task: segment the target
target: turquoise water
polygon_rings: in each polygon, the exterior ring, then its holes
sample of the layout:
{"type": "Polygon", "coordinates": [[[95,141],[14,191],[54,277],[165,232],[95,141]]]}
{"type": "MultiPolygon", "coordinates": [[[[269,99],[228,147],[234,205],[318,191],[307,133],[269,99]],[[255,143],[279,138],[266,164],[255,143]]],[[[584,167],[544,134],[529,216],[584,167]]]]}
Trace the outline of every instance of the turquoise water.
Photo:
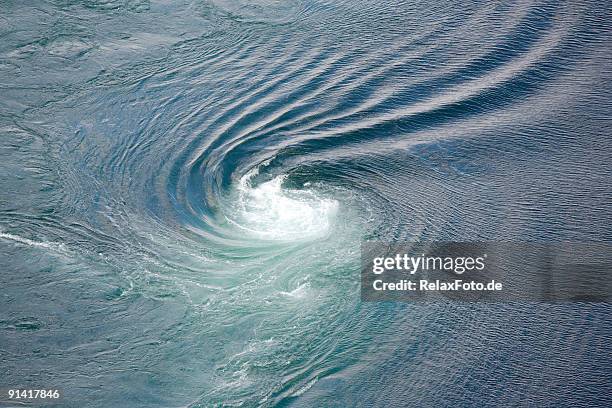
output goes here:
{"type": "Polygon", "coordinates": [[[401,406],[610,406],[611,307],[606,304],[425,304],[361,303],[359,296],[359,244],[364,240],[611,241],[611,104],[610,2],[454,2],[292,1],[107,1],[4,1],[0,6],[0,271],[0,387],[58,387],[66,394],[57,407],[135,407],[284,406],[300,407],[401,406]]]}

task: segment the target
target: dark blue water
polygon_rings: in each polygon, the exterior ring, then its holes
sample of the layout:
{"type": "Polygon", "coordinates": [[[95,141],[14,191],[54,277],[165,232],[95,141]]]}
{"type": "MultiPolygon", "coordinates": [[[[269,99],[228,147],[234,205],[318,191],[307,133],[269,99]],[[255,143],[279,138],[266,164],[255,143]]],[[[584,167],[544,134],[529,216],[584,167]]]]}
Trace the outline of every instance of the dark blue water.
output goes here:
{"type": "Polygon", "coordinates": [[[607,304],[572,303],[430,304],[363,303],[359,299],[359,247],[361,240],[510,241],[612,241],[612,51],[610,2],[520,2],[230,1],[53,0],[1,2],[0,14],[0,387],[58,387],[66,394],[57,407],[191,407],[230,406],[349,407],[353,406],[462,407],[481,406],[603,407],[612,405],[612,308],[607,304]]]}

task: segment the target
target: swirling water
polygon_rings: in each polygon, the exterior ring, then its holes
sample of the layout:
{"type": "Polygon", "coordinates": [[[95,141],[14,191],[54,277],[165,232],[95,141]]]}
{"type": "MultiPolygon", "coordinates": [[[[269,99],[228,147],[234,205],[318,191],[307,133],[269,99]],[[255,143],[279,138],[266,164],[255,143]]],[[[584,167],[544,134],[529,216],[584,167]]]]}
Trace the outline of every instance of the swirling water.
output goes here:
{"type": "Polygon", "coordinates": [[[362,240],[512,240],[611,241],[611,8],[609,2],[529,1],[504,2],[324,1],[248,1],[49,0],[0,4],[0,61],[0,251],[3,259],[0,304],[0,386],[50,385],[64,389],[63,406],[121,407],[296,406],[610,406],[612,325],[607,304],[366,304],[359,301],[359,245],[362,240]]]}

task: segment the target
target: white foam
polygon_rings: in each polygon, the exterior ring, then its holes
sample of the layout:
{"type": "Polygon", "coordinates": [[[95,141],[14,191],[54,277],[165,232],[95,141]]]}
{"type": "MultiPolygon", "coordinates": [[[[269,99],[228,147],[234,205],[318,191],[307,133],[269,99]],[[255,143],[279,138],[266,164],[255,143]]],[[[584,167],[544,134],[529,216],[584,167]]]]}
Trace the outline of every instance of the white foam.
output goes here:
{"type": "Polygon", "coordinates": [[[280,176],[254,187],[251,184],[252,177],[257,174],[257,169],[241,178],[238,188],[238,208],[235,217],[227,218],[233,223],[243,230],[260,238],[274,240],[289,240],[314,239],[328,234],[338,211],[338,201],[321,197],[311,190],[299,190],[283,189],[282,184],[287,176],[280,176]]]}
{"type": "Polygon", "coordinates": [[[54,250],[64,250],[65,246],[61,243],[47,242],[42,242],[36,241],[16,235],[0,232],[0,238],[20,243],[28,246],[44,248],[54,250]]]}

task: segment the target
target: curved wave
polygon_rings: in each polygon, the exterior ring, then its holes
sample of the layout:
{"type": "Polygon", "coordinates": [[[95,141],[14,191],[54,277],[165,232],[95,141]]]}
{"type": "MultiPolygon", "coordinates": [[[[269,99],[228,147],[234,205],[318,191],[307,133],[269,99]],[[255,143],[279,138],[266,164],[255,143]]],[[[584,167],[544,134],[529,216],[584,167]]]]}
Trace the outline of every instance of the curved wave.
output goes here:
{"type": "MultiPolygon", "coordinates": [[[[560,185],[559,173],[578,190],[575,206],[593,215],[604,194],[576,186],[594,156],[605,163],[609,148],[594,152],[584,147],[598,137],[595,120],[571,115],[590,108],[591,118],[607,118],[609,99],[586,95],[607,74],[605,27],[590,5],[521,1],[515,4],[385,3],[328,1],[239,3],[216,1],[171,9],[142,2],[125,9],[122,3],[89,4],[86,13],[79,4],[49,5],[55,11],[79,10],[83,21],[66,21],[87,32],[86,22],[100,20],[106,34],[91,31],[86,50],[56,44],[61,33],[40,34],[54,37],[23,43],[13,31],[21,66],[15,87],[25,94],[32,66],[44,60],[50,73],[60,68],[80,74],[69,84],[49,76],[48,96],[34,96],[28,109],[13,108],[13,127],[32,139],[28,146],[43,162],[23,158],[22,191],[37,191],[41,203],[3,206],[0,215],[0,239],[66,256],[77,270],[97,269],[116,289],[104,292],[108,302],[130,308],[158,347],[149,367],[161,384],[171,378],[186,384],[169,396],[186,406],[236,405],[267,406],[288,403],[318,387],[322,380],[357,367],[375,342],[385,344],[392,323],[407,328],[412,320],[426,322],[432,310],[409,310],[403,305],[363,305],[358,298],[359,244],[363,239],[402,240],[500,239],[523,236],[610,238],[610,230],[580,222],[564,227],[555,196],[566,194],[566,188],[544,195],[542,186],[560,185]],[[154,314],[149,299],[167,310],[167,320],[154,314]],[[558,157],[562,153],[570,158],[548,164],[542,157],[558,157]],[[557,228],[543,228],[544,217],[557,228]]],[[[143,336],[125,331],[121,344],[128,358],[113,369],[129,371],[132,354],[147,349],[143,336]]],[[[76,368],[73,384],[96,373],[94,366],[76,368]]],[[[165,404],[153,386],[143,386],[165,404]]],[[[444,304],[436,311],[452,314],[444,304]]]]}

